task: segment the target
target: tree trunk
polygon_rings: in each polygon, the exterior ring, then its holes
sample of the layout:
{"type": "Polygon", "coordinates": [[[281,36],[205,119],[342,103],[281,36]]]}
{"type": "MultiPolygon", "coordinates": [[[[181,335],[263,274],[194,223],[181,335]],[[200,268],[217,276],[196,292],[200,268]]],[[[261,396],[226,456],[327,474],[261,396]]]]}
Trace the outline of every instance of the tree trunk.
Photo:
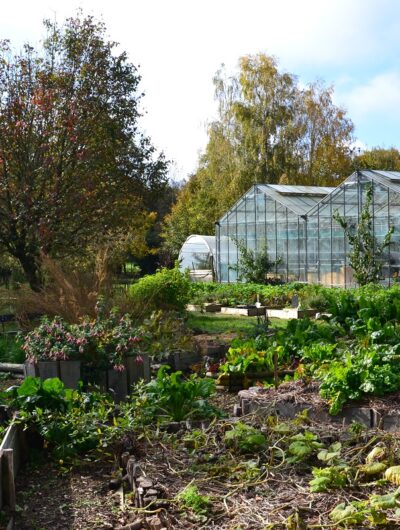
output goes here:
{"type": "Polygon", "coordinates": [[[43,287],[43,279],[38,259],[33,256],[24,254],[26,255],[17,255],[15,256],[19,261],[22,267],[27,280],[32,290],[36,292],[40,292],[43,287]]]}

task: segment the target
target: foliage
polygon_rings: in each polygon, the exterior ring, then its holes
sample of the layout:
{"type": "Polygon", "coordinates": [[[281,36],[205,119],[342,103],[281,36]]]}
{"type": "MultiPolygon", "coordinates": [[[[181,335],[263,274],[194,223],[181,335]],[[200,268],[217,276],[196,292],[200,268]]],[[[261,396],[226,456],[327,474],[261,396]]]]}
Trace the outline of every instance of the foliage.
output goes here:
{"type": "Polygon", "coordinates": [[[378,147],[367,150],[364,150],[361,154],[356,157],[356,164],[359,169],[396,171],[400,171],[400,151],[394,147],[387,149],[378,147]]]}
{"type": "Polygon", "coordinates": [[[69,325],[63,319],[55,317],[52,321],[45,316],[38,327],[24,337],[24,343],[22,347],[26,354],[26,358],[28,362],[35,362],[38,360],[60,360],[75,359],[79,356],[80,350],[80,344],[77,339],[71,334],[69,325]]]}
{"type": "Polygon", "coordinates": [[[89,243],[109,238],[114,229],[131,231],[133,225],[140,227],[151,207],[151,197],[162,189],[165,179],[166,163],[162,156],[156,157],[150,141],[138,129],[140,93],[138,89],[140,77],[135,66],[128,61],[126,53],[117,53],[117,44],[107,40],[105,25],[79,13],[60,26],[55,22],[45,21],[47,34],[41,50],[37,51],[30,45],[25,45],[21,53],[14,53],[5,40],[0,47],[0,167],[2,228],[0,240],[1,247],[18,260],[32,288],[37,291],[42,285],[39,249],[55,258],[81,254],[89,243]]]}
{"type": "Polygon", "coordinates": [[[275,58],[262,54],[244,56],[239,61],[239,72],[228,76],[223,68],[215,75],[214,82],[219,111],[218,119],[209,125],[209,140],[196,172],[183,187],[171,212],[164,222],[164,239],[166,245],[177,253],[188,235],[195,233],[214,234],[214,223],[255,183],[268,183],[334,185],[352,169],[348,148],[351,142],[353,125],[344,111],[333,103],[333,89],[318,82],[302,88],[294,75],[281,71],[275,58]]]}
{"type": "Polygon", "coordinates": [[[379,243],[374,233],[374,218],[371,208],[373,197],[373,186],[369,185],[366,192],[366,197],[359,221],[356,227],[350,224],[344,217],[340,217],[336,211],[334,218],[343,229],[352,251],[348,254],[350,266],[353,270],[355,278],[359,285],[366,285],[370,283],[376,283],[379,281],[382,267],[382,256],[385,250],[390,245],[394,227],[390,228],[384,237],[382,242],[379,243]]]}
{"type": "Polygon", "coordinates": [[[57,378],[47,379],[43,381],[39,378],[35,378],[28,376],[20,386],[14,386],[9,388],[2,394],[2,398],[8,400],[10,406],[20,411],[31,412],[37,408],[42,410],[66,412],[68,408],[70,408],[73,391],[65,388],[61,380],[57,378]]]}
{"type": "Polygon", "coordinates": [[[330,517],[334,523],[345,527],[362,524],[363,526],[367,524],[370,527],[381,526],[386,525],[389,521],[386,510],[395,510],[395,516],[397,520],[400,515],[399,504],[398,498],[400,497],[400,488],[393,492],[382,495],[372,494],[366,501],[352,501],[350,504],[342,503],[336,506],[330,513],[330,517]]]}
{"type": "Polygon", "coordinates": [[[227,446],[237,451],[245,453],[256,453],[266,448],[266,443],[267,441],[264,435],[257,429],[241,422],[236,422],[231,429],[226,432],[224,436],[224,441],[227,446]]]}
{"type": "Polygon", "coordinates": [[[245,374],[249,372],[267,372],[274,370],[274,356],[280,366],[288,363],[289,358],[283,348],[276,345],[270,345],[265,348],[259,347],[257,339],[250,339],[245,341],[235,340],[225,356],[225,362],[220,367],[220,372],[232,374],[235,373],[245,374]]]}
{"type": "Polygon", "coordinates": [[[248,248],[243,240],[234,240],[235,243],[238,249],[239,255],[237,264],[230,267],[237,272],[237,277],[238,281],[244,281],[249,283],[268,284],[267,274],[274,269],[274,267],[280,263],[281,259],[271,260],[268,255],[268,250],[266,245],[261,249],[256,251],[248,248]]]}
{"type": "Polygon", "coordinates": [[[396,485],[400,486],[400,466],[393,466],[389,468],[388,468],[385,473],[385,478],[396,485]]]}
{"type": "Polygon", "coordinates": [[[183,311],[189,300],[190,283],[187,275],[183,273],[176,267],[172,269],[162,268],[154,274],[145,276],[130,287],[129,294],[130,299],[137,307],[138,312],[143,316],[148,315],[160,309],[183,311]]]}
{"type": "Polygon", "coordinates": [[[234,306],[240,304],[254,304],[257,300],[257,295],[261,304],[273,308],[281,308],[290,305],[294,295],[298,294],[301,298],[308,289],[314,289],[315,288],[304,284],[295,283],[282,285],[266,285],[249,283],[245,284],[236,283],[234,284],[226,284],[210,282],[190,282],[189,295],[190,302],[199,304],[217,301],[228,306],[234,306]]]}
{"type": "Polygon", "coordinates": [[[328,491],[332,489],[341,488],[346,486],[348,482],[348,474],[349,468],[346,466],[338,466],[340,465],[323,468],[313,468],[312,472],[314,479],[310,481],[310,488],[311,492],[324,492],[328,491]]]}
{"type": "Polygon", "coordinates": [[[337,414],[348,400],[358,400],[366,394],[383,395],[400,389],[399,346],[376,345],[366,348],[360,346],[352,352],[344,352],[342,356],[317,372],[317,376],[322,381],[320,391],[322,397],[329,400],[331,414],[337,414]]]}
{"type": "Polygon", "coordinates": [[[310,457],[310,456],[314,455],[316,451],[322,449],[325,445],[319,441],[316,435],[309,431],[305,431],[291,437],[291,442],[288,448],[288,451],[291,456],[289,457],[288,462],[293,463],[297,463],[302,462],[310,457]]]}
{"type": "Polygon", "coordinates": [[[22,349],[22,345],[21,341],[13,336],[8,335],[0,336],[0,362],[17,363],[23,363],[25,359],[25,354],[22,349]]]}
{"type": "Polygon", "coordinates": [[[178,494],[176,498],[180,505],[183,509],[190,510],[197,515],[206,515],[211,505],[211,502],[209,497],[199,493],[197,486],[192,484],[187,486],[178,494]]]}
{"type": "Polygon", "coordinates": [[[215,391],[215,384],[213,380],[200,378],[193,374],[188,379],[184,379],[181,371],[169,373],[169,366],[163,366],[158,369],[157,377],[141,387],[139,386],[134,397],[135,406],[140,410],[144,421],[152,422],[156,419],[161,420],[166,420],[181,421],[190,418],[199,418],[201,419],[215,417],[219,415],[219,411],[209,404],[207,400],[215,391]]]}
{"type": "Polygon", "coordinates": [[[106,315],[100,309],[96,320],[84,319],[78,324],[69,324],[57,316],[53,320],[43,317],[41,324],[32,331],[25,335],[22,348],[25,352],[28,362],[36,362],[40,360],[83,360],[89,363],[111,365],[117,370],[124,370],[124,357],[138,355],[139,351],[138,344],[141,340],[140,335],[128,314],[119,319],[114,311],[106,315]]]}
{"type": "Polygon", "coordinates": [[[353,324],[355,317],[359,316],[364,318],[368,316],[373,316],[379,318],[380,322],[383,324],[392,320],[398,320],[400,317],[400,301],[399,297],[400,291],[399,286],[395,285],[389,288],[384,288],[371,284],[355,289],[326,289],[324,292],[328,302],[327,311],[332,314],[333,318],[343,324],[348,328],[353,324]],[[366,311],[360,313],[361,309],[366,311]]]}
{"type": "Polygon", "coordinates": [[[146,319],[141,323],[139,329],[140,335],[142,340],[141,345],[141,351],[145,352],[152,356],[155,360],[167,359],[171,353],[179,351],[187,351],[194,348],[191,331],[187,326],[181,314],[173,311],[166,311],[160,310],[154,312],[146,319]]]}
{"type": "Polygon", "coordinates": [[[1,394],[2,403],[19,412],[16,421],[23,424],[24,428],[36,431],[43,437],[45,446],[58,459],[64,459],[80,454],[87,454],[94,450],[103,450],[113,443],[121,436],[121,429],[128,430],[133,424],[133,411],[126,406],[123,416],[119,416],[115,409],[115,404],[109,395],[96,392],[85,393],[65,388],[63,383],[57,378],[49,379],[42,381],[38,378],[28,377],[20,387],[12,387],[1,394]]]}

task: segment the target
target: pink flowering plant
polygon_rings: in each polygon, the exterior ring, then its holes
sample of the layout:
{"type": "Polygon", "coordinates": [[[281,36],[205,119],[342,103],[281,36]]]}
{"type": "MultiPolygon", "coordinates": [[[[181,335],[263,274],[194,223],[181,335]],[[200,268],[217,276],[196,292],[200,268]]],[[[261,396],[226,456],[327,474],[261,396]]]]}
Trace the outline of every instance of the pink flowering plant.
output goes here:
{"type": "Polygon", "coordinates": [[[110,365],[117,371],[123,371],[125,368],[124,361],[125,357],[135,356],[138,363],[143,362],[140,352],[140,344],[142,341],[141,333],[136,328],[130,316],[126,313],[122,318],[118,318],[115,311],[111,311],[108,319],[101,319],[99,322],[100,335],[99,348],[101,348],[110,365]]]}
{"type": "Polygon", "coordinates": [[[40,360],[80,360],[91,365],[105,368],[110,366],[121,372],[125,369],[124,360],[126,356],[135,356],[138,363],[143,362],[140,352],[141,337],[129,315],[119,318],[113,310],[108,316],[100,315],[94,320],[84,319],[78,324],[70,325],[59,317],[52,319],[44,318],[39,326],[25,336],[23,347],[28,362],[36,362],[40,360]]]}
{"type": "Polygon", "coordinates": [[[22,348],[26,355],[27,362],[35,362],[39,360],[46,360],[50,361],[61,360],[75,359],[79,357],[79,346],[74,335],[71,331],[70,326],[61,317],[55,317],[52,321],[45,316],[39,326],[25,336],[22,348]]]}

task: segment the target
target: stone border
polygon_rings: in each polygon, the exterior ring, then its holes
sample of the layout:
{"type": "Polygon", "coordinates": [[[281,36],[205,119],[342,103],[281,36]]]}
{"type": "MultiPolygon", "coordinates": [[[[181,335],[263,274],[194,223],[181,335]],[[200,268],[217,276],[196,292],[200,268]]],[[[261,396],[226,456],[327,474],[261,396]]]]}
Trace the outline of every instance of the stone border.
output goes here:
{"type": "Polygon", "coordinates": [[[353,421],[363,425],[369,429],[381,429],[390,432],[400,432],[400,411],[396,414],[389,414],[383,410],[375,410],[373,407],[346,405],[339,415],[333,416],[328,413],[327,407],[316,407],[311,404],[303,403],[299,402],[295,403],[288,401],[279,401],[273,400],[269,401],[260,395],[258,387],[252,387],[247,390],[242,390],[238,393],[239,399],[239,405],[236,406],[234,412],[237,415],[243,415],[254,413],[265,415],[276,415],[285,419],[292,419],[298,414],[307,409],[311,420],[326,423],[341,424],[345,426],[351,425],[353,421]]]}

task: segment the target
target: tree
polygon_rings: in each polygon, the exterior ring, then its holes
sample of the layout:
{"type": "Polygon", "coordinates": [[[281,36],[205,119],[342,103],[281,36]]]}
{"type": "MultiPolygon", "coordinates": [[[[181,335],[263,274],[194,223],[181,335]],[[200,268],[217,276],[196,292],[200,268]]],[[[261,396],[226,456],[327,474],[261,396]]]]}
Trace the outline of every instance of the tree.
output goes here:
{"type": "Polygon", "coordinates": [[[42,284],[40,253],[61,258],[84,252],[86,245],[109,235],[115,227],[128,227],[133,215],[140,219],[141,211],[149,211],[152,195],[164,187],[166,166],[163,156],[156,156],[149,139],[141,134],[138,128],[140,94],[137,89],[140,77],[135,66],[129,62],[125,53],[115,54],[116,43],[106,40],[104,24],[79,14],[60,27],[56,23],[46,22],[47,35],[40,53],[27,44],[20,54],[13,55],[8,42],[2,42],[0,48],[0,246],[19,261],[32,288],[38,291],[42,284]]]}
{"type": "Polygon", "coordinates": [[[336,212],[333,217],[343,229],[349,243],[351,250],[348,256],[350,265],[353,270],[356,280],[359,285],[365,285],[369,283],[378,283],[382,267],[382,256],[384,251],[391,243],[391,237],[393,233],[393,226],[389,229],[381,243],[378,242],[374,234],[373,221],[373,214],[371,211],[371,207],[373,196],[373,187],[371,185],[367,187],[365,204],[362,210],[358,225],[351,224],[343,217],[336,212]]]}
{"type": "Polygon", "coordinates": [[[240,69],[238,75],[228,76],[223,68],[218,71],[214,79],[216,97],[219,111],[218,118],[208,127],[209,140],[204,154],[200,157],[198,169],[178,196],[176,204],[164,224],[166,246],[172,243],[176,252],[190,233],[213,234],[215,221],[255,183],[270,183],[324,185],[335,185],[351,171],[351,160],[347,149],[352,139],[353,126],[345,111],[332,103],[333,89],[318,82],[304,88],[300,87],[296,76],[279,70],[277,61],[272,57],[259,54],[241,58],[239,63],[240,69]]]}
{"type": "Polygon", "coordinates": [[[333,104],[332,98],[333,94],[333,88],[324,86],[320,81],[309,85],[302,93],[300,104],[301,109],[299,119],[302,124],[298,150],[299,156],[299,168],[294,183],[302,184],[328,186],[337,186],[351,171],[351,160],[349,156],[349,147],[352,137],[353,125],[343,109],[333,104]]]}
{"type": "Polygon", "coordinates": [[[254,283],[265,284],[269,283],[266,275],[273,270],[281,261],[281,257],[276,260],[271,260],[268,255],[267,245],[265,244],[263,248],[257,251],[247,248],[244,241],[235,239],[234,241],[239,251],[238,263],[230,268],[236,271],[238,276],[238,280],[254,283]]]}
{"type": "Polygon", "coordinates": [[[365,150],[362,154],[358,155],[355,160],[356,165],[361,169],[365,169],[395,171],[400,171],[400,151],[394,147],[387,149],[377,147],[369,150],[365,150]]]}

